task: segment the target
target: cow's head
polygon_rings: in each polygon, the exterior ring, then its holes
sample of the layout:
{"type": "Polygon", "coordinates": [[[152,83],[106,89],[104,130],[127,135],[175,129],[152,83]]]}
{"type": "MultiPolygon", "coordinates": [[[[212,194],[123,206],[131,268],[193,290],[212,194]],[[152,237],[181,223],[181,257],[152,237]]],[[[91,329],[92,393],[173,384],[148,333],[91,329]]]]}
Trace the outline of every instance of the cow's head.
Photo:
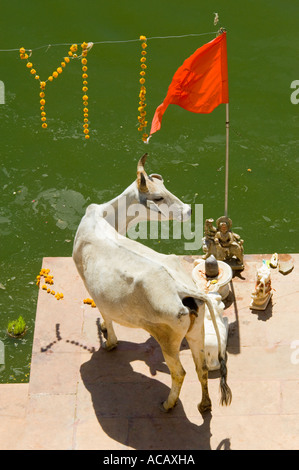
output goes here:
{"type": "Polygon", "coordinates": [[[144,167],[147,156],[145,153],[139,161],[137,167],[137,185],[139,202],[147,208],[149,218],[151,217],[151,213],[154,212],[158,215],[159,220],[168,220],[172,219],[180,221],[186,221],[191,215],[191,207],[187,204],[184,203],[169,191],[165,188],[162,176],[158,174],[147,175],[144,167]]]}

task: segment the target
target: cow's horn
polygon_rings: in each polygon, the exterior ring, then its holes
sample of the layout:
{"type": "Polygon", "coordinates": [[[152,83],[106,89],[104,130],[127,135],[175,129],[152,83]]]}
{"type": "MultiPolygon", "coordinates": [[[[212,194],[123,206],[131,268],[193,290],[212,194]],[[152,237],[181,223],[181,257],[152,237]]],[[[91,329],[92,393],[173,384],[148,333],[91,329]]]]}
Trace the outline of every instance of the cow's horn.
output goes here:
{"type": "Polygon", "coordinates": [[[144,169],[144,165],[147,157],[147,153],[140,158],[140,159],[137,166],[137,186],[139,191],[142,192],[147,192],[148,190],[146,183],[146,173],[144,169]]]}
{"type": "Polygon", "coordinates": [[[144,171],[144,166],[148,155],[146,152],[140,159],[137,165],[137,172],[140,171],[144,171]]]}

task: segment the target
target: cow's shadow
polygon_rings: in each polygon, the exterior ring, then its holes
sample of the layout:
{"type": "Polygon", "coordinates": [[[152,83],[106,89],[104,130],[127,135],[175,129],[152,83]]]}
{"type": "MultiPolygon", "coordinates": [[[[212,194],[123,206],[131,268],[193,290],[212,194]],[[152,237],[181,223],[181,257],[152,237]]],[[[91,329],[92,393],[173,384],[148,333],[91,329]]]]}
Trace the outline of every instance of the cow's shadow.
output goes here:
{"type": "MultiPolygon", "coordinates": [[[[165,413],[159,409],[159,403],[166,399],[169,392],[169,387],[153,377],[149,377],[133,369],[131,364],[135,361],[141,361],[138,369],[148,366],[153,376],[159,371],[169,374],[169,370],[165,364],[159,345],[153,338],[149,338],[145,343],[140,344],[123,341],[119,342],[117,349],[108,352],[102,347],[91,355],[90,360],[82,364],[80,370],[83,384],[90,393],[94,410],[99,423],[106,434],[111,438],[130,448],[141,450],[180,450],[210,449],[210,433],[211,412],[205,415],[201,424],[197,425],[189,421],[180,400],[171,412],[165,413]]],[[[196,404],[200,401],[200,397],[193,397],[196,404]]],[[[170,377],[166,382],[170,383],[170,377]]]]}

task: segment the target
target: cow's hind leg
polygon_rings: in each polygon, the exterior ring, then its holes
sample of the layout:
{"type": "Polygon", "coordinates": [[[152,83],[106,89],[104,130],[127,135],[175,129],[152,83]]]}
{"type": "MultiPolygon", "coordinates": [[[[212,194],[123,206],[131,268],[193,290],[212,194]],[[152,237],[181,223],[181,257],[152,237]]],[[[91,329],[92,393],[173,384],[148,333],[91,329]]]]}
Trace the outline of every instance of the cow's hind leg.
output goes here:
{"type": "Polygon", "coordinates": [[[167,399],[161,404],[161,410],[166,412],[172,409],[176,405],[184,379],[186,373],[182,365],[179,357],[180,347],[183,337],[180,332],[175,332],[165,325],[160,328],[155,328],[155,332],[152,329],[151,333],[159,343],[166,363],[170,372],[172,381],[171,385],[171,389],[167,399]]]}
{"type": "Polygon", "coordinates": [[[206,364],[204,348],[204,324],[197,318],[190,332],[186,334],[186,338],[190,347],[195,365],[197,374],[202,388],[202,399],[198,406],[200,413],[211,411],[211,401],[209,396],[208,387],[208,370],[206,364]]]}
{"type": "Polygon", "coordinates": [[[101,312],[101,314],[103,318],[103,322],[101,322],[100,327],[102,332],[106,332],[106,342],[104,346],[107,351],[110,351],[116,348],[118,342],[114,330],[112,321],[106,316],[101,312]]]}

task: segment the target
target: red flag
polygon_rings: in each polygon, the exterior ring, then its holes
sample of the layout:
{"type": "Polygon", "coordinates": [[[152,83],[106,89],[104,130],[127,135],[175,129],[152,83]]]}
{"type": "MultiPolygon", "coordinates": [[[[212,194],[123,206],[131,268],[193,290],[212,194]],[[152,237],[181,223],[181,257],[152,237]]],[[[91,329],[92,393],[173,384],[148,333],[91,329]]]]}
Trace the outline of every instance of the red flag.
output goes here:
{"type": "Polygon", "coordinates": [[[189,111],[197,113],[211,113],[220,103],[229,103],[228,92],[227,53],[226,42],[226,33],[224,32],[213,40],[196,50],[177,70],[168,89],[167,95],[163,102],[156,110],[152,123],[150,134],[153,134],[161,128],[161,122],[163,115],[169,104],[176,104],[189,111]]]}

